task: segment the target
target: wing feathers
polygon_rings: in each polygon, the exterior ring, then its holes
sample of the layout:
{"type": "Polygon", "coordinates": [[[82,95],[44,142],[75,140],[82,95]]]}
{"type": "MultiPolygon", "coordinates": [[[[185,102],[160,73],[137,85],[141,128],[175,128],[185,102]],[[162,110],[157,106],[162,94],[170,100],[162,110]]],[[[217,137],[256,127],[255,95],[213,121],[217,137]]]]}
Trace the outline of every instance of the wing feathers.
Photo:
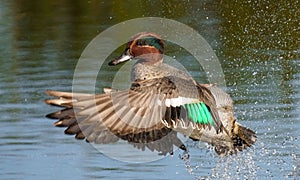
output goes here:
{"type": "Polygon", "coordinates": [[[66,109],[58,111],[57,112],[51,113],[45,116],[48,118],[55,119],[59,119],[71,116],[74,116],[74,110],[71,108],[66,108],[66,109]]]}
{"type": "Polygon", "coordinates": [[[67,127],[72,125],[76,123],[77,122],[75,117],[72,117],[68,118],[64,118],[55,122],[54,125],[60,127],[67,127]]]}
{"type": "Polygon", "coordinates": [[[129,90],[117,91],[109,91],[104,94],[93,95],[89,94],[72,93],[53,91],[47,91],[48,95],[60,98],[58,99],[52,99],[44,101],[48,104],[65,107],[66,109],[48,115],[47,117],[60,120],[55,123],[56,126],[64,126],[68,127],[65,131],[66,134],[76,134],[76,138],[82,139],[86,138],[87,141],[94,142],[106,142],[111,139],[115,140],[114,135],[135,143],[139,139],[142,141],[148,142],[150,136],[154,139],[160,138],[171,131],[165,129],[179,127],[186,128],[199,129],[206,126],[202,125],[207,123],[203,117],[206,112],[197,111],[202,109],[199,105],[194,103],[204,102],[207,107],[207,111],[212,115],[215,128],[218,129],[221,123],[215,110],[214,97],[210,94],[208,90],[197,85],[172,77],[171,79],[165,78],[136,81],[129,90]],[[180,82],[191,88],[196,88],[195,92],[188,88],[187,97],[184,93],[185,89],[172,81],[180,82]],[[189,110],[183,108],[183,105],[189,106],[189,110]]]}

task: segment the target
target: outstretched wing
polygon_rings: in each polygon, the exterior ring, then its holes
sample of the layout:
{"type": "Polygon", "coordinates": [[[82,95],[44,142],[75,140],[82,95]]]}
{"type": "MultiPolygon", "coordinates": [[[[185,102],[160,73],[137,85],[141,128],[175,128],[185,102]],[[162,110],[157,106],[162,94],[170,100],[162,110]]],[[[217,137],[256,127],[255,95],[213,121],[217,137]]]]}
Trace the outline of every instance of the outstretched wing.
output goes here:
{"type": "Polygon", "coordinates": [[[77,137],[85,136],[90,141],[94,141],[92,135],[100,134],[104,130],[121,137],[131,134],[137,134],[165,128],[160,119],[162,118],[161,110],[162,106],[155,106],[155,101],[159,97],[150,97],[150,95],[146,93],[135,92],[131,90],[124,91],[118,91],[105,94],[95,95],[76,93],[72,93],[53,91],[47,91],[47,94],[51,96],[59,97],[59,99],[49,99],[45,101],[48,104],[65,107],[66,109],[47,115],[50,118],[60,119],[54,124],[57,126],[69,126],[66,130],[66,134],[76,134],[77,137]]]}
{"type": "MultiPolygon", "coordinates": [[[[222,124],[217,116],[214,99],[208,89],[190,81],[170,76],[156,79],[141,80],[134,82],[129,90],[116,91],[112,91],[108,93],[94,95],[90,94],[72,93],[53,91],[47,91],[48,95],[57,97],[60,99],[49,99],[45,102],[49,104],[64,107],[66,109],[47,115],[48,118],[60,119],[54,124],[57,126],[69,127],[65,130],[65,134],[76,134],[76,138],[81,139],[85,139],[90,142],[103,143],[115,142],[120,138],[128,141],[132,143],[147,143],[156,141],[168,135],[171,131],[177,127],[189,129],[200,129],[207,126],[214,127],[217,131],[221,129],[222,124]]],[[[180,147],[181,145],[178,140],[173,141],[174,138],[166,138],[171,144],[175,144],[180,147]]]]}
{"type": "Polygon", "coordinates": [[[158,112],[153,112],[151,103],[156,99],[147,100],[148,97],[143,94],[137,95],[142,92],[123,91],[111,92],[105,94],[97,95],[77,93],[60,92],[48,90],[46,94],[60,98],[58,99],[50,99],[46,100],[47,104],[63,107],[65,107],[65,109],[47,115],[48,118],[59,119],[55,124],[55,126],[66,127],[65,134],[75,134],[77,139],[82,139],[86,138],[87,142],[104,143],[116,142],[120,138],[127,141],[136,147],[143,150],[147,148],[153,151],[156,150],[163,155],[168,153],[173,154],[173,145],[174,145],[186,151],[186,149],[182,142],[176,137],[176,132],[166,127],[160,121],[155,121],[152,119],[160,119],[160,107],[156,107],[158,112]],[[150,123],[143,124],[146,120],[150,120],[150,123]],[[150,105],[145,107],[145,104],[150,105]],[[144,109],[140,108],[142,105],[144,109]],[[163,141],[156,141],[161,139],[163,141]]]}

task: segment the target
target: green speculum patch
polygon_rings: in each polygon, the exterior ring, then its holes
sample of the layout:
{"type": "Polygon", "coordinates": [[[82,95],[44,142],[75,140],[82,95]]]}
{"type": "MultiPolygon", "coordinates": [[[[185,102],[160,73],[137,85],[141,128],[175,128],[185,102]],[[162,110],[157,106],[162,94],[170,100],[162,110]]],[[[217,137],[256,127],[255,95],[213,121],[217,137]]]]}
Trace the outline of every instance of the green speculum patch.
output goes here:
{"type": "Polygon", "coordinates": [[[206,105],[202,102],[198,103],[188,104],[183,105],[184,109],[188,110],[187,111],[188,119],[193,122],[200,124],[213,124],[213,120],[211,114],[208,109],[206,105]]]}

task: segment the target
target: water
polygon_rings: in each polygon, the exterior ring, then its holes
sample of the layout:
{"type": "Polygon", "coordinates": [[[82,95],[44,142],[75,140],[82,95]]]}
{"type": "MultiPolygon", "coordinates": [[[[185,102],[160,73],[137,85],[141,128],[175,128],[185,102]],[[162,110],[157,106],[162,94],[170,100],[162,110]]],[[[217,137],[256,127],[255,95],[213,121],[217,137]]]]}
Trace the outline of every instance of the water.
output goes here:
{"type": "MultiPolygon", "coordinates": [[[[51,1],[5,1],[0,2],[0,101],[0,128],[0,179],[52,179],[56,178],[93,179],[97,178],[114,179],[118,178],[129,179],[275,179],[296,179],[300,177],[300,144],[299,140],[300,114],[300,83],[299,14],[298,1],[242,2],[208,1],[194,2],[182,1],[178,2],[150,1],[141,1],[135,4],[122,2],[72,1],[55,2],[51,1]],[[46,88],[67,91],[71,90],[73,74],[78,59],[85,46],[100,32],[117,23],[142,16],[155,16],[171,18],[191,26],[201,34],[211,45],[220,59],[226,79],[227,90],[234,99],[236,118],[243,124],[257,132],[258,140],[254,147],[235,156],[219,158],[212,149],[204,143],[187,142],[191,158],[187,160],[179,159],[183,152],[177,151],[174,155],[147,164],[130,164],[111,159],[95,150],[91,145],[63,134],[63,129],[53,127],[51,120],[44,118],[45,114],[57,110],[44,104],[46,88]]],[[[199,77],[197,72],[193,72],[193,65],[188,60],[190,56],[182,51],[172,50],[171,46],[167,51],[171,57],[176,57],[186,67],[190,67],[191,73],[199,81],[205,82],[205,75],[199,77]]],[[[108,69],[102,86],[109,84],[113,77],[108,69]]],[[[113,57],[120,52],[114,52],[113,57]]]]}

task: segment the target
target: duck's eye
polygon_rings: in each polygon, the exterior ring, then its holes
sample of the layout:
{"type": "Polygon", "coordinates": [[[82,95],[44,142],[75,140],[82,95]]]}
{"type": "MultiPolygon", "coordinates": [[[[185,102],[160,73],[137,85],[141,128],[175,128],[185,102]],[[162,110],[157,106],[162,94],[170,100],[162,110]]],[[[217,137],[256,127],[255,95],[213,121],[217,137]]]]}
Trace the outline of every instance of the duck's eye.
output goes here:
{"type": "Polygon", "coordinates": [[[151,36],[146,36],[148,37],[144,37],[141,39],[136,40],[135,45],[138,46],[150,46],[154,47],[160,51],[162,54],[163,52],[163,45],[161,41],[162,40],[160,40],[156,38],[151,36]]]}

